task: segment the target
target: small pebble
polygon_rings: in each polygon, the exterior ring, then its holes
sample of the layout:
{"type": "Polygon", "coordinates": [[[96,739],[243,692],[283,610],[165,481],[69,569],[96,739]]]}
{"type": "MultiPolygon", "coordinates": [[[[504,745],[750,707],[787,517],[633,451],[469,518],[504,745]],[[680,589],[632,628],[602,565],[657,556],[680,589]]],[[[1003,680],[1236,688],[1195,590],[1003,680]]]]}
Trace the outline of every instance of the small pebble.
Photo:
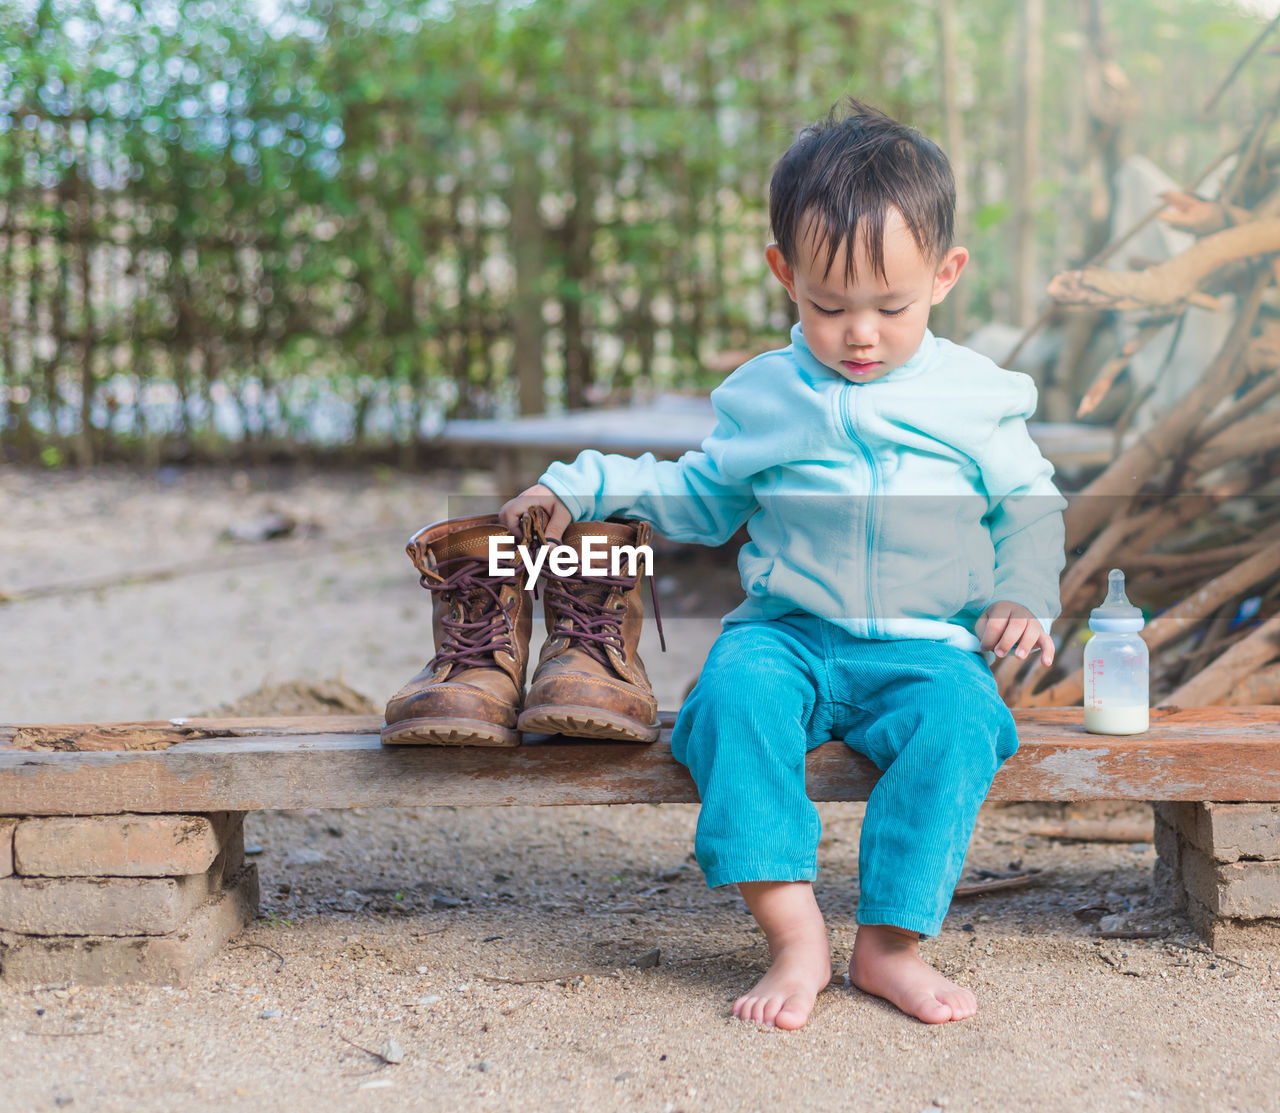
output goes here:
{"type": "Polygon", "coordinates": [[[415,1003],[420,1006],[431,1006],[438,1002],[442,999],[440,995],[431,994],[418,998],[415,1003]]]}
{"type": "Polygon", "coordinates": [[[282,1017],[282,1010],[278,1009],[267,1009],[262,1012],[261,1019],[274,1019],[282,1017]]]}
{"type": "Polygon", "coordinates": [[[263,845],[253,844],[245,846],[244,851],[245,855],[260,855],[265,852],[263,845]]]}
{"type": "Polygon", "coordinates": [[[483,1060],[476,1064],[476,1070],[483,1072],[488,1072],[494,1069],[494,1065],[489,1062],[483,1060]]]}
{"type": "Polygon", "coordinates": [[[428,967],[419,965],[421,966],[416,967],[416,972],[420,975],[425,975],[428,971],[428,967]]]}
{"type": "Polygon", "coordinates": [[[660,963],[661,955],[660,948],[655,947],[641,955],[632,961],[631,965],[640,969],[645,969],[657,967],[660,963]]]}
{"type": "Polygon", "coordinates": [[[459,907],[462,902],[457,899],[440,893],[433,895],[432,902],[432,906],[433,910],[447,909],[459,907]]]}
{"type": "Polygon", "coordinates": [[[393,1064],[398,1064],[404,1061],[405,1054],[403,1048],[395,1040],[388,1040],[382,1044],[379,1055],[385,1062],[393,1064]]]}
{"type": "Polygon", "coordinates": [[[357,1089],[362,1090],[377,1088],[389,1088],[393,1086],[393,1081],[390,1079],[374,1079],[358,1084],[357,1089]]]}

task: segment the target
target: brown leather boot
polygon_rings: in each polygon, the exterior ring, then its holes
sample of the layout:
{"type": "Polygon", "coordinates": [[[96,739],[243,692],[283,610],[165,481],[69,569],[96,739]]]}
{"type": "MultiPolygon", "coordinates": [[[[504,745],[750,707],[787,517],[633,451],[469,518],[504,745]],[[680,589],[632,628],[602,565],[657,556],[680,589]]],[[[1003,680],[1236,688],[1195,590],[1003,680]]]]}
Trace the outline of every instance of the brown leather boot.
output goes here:
{"type": "MultiPolygon", "coordinates": [[[[625,561],[619,576],[557,575],[546,565],[542,571],[541,588],[546,618],[547,636],[517,724],[522,732],[559,734],[637,742],[654,742],[659,733],[656,699],[637,649],[644,615],[638,575],[627,576],[625,561]]],[[[562,544],[575,548],[581,556],[584,537],[604,537],[610,554],[616,545],[647,545],[652,529],[646,522],[575,522],[566,528],[562,544]]]]}
{"type": "Polygon", "coordinates": [[[432,593],[435,657],[388,702],[381,736],[383,744],[410,744],[518,746],[517,722],[529,653],[533,603],[522,561],[515,559],[515,577],[489,576],[489,537],[510,535],[495,514],[445,520],[424,528],[410,540],[406,550],[420,573],[421,585],[432,593]]]}

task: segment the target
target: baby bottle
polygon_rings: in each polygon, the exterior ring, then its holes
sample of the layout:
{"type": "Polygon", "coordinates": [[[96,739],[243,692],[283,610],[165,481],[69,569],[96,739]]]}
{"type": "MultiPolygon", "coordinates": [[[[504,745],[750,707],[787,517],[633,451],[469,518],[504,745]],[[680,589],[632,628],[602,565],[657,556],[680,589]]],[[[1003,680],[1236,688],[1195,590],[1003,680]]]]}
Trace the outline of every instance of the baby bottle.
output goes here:
{"type": "Polygon", "coordinates": [[[1139,633],[1144,624],[1141,610],[1130,603],[1125,594],[1124,572],[1113,568],[1108,575],[1108,589],[1105,601],[1090,612],[1089,626],[1093,632],[1084,649],[1084,724],[1088,732],[1113,735],[1139,734],[1149,728],[1149,649],[1139,633]]]}

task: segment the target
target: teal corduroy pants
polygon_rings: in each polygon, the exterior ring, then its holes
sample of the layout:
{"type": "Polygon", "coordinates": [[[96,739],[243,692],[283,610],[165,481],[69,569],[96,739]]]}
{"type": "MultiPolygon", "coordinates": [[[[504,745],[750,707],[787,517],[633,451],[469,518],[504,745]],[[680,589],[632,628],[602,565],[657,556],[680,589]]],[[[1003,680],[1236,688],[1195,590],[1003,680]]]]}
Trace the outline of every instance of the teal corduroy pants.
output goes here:
{"type": "Polygon", "coordinates": [[[690,769],[701,799],[694,849],[709,886],[768,880],[811,881],[816,877],[820,819],[805,790],[805,754],[822,743],[836,738],[868,757],[883,773],[868,799],[860,840],[858,923],[891,925],[932,936],[939,931],[962,867],[977,814],[999,766],[1018,748],[1015,725],[981,656],[936,641],[860,639],[815,616],[794,614],[774,620],[729,624],[714,643],[696,686],[682,707],[671,738],[674,757],[690,769]]]}

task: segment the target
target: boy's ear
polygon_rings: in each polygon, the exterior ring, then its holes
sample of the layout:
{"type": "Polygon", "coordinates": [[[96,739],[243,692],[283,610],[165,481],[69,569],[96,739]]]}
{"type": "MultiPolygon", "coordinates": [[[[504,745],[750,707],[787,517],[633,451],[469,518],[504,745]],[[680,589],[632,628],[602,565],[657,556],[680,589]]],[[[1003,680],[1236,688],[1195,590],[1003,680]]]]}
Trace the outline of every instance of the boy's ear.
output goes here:
{"type": "Polygon", "coordinates": [[[795,278],[793,269],[785,259],[776,243],[771,243],[767,245],[765,253],[767,262],[772,272],[778,280],[786,289],[793,303],[798,301],[795,285],[795,278]]]}
{"type": "Polygon", "coordinates": [[[969,253],[966,248],[957,246],[952,248],[945,254],[936,271],[931,301],[931,305],[937,305],[944,299],[956,282],[969,259],[969,253]]]}

